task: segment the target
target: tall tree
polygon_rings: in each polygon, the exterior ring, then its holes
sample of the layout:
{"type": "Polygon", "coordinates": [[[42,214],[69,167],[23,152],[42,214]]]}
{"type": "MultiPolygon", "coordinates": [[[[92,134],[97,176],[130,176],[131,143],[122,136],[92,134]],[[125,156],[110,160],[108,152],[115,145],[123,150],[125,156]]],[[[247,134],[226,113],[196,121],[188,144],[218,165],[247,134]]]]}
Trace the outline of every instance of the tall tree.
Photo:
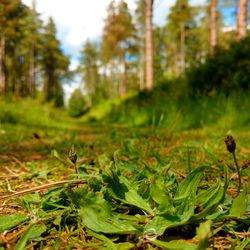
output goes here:
{"type": "Polygon", "coordinates": [[[154,77],[153,79],[154,74],[153,69],[154,69],[153,62],[154,55],[153,51],[153,27],[152,23],[153,9],[153,4],[154,0],[145,0],[145,21],[146,35],[145,39],[146,53],[146,89],[150,91],[153,89],[154,77]]]}
{"type": "Polygon", "coordinates": [[[139,85],[139,89],[142,90],[145,88],[145,29],[146,31],[145,24],[145,0],[136,0],[136,6],[135,15],[137,35],[138,51],[138,71],[139,85]]]}
{"type": "Polygon", "coordinates": [[[100,81],[98,69],[99,54],[97,50],[97,47],[96,43],[90,42],[92,41],[87,40],[83,47],[81,59],[80,73],[81,73],[85,89],[87,91],[89,98],[90,101],[89,106],[92,106],[96,99],[95,97],[99,98],[98,97],[98,92],[100,88],[100,81]]]}
{"type": "Polygon", "coordinates": [[[7,86],[6,67],[6,44],[7,44],[6,40],[7,40],[9,36],[13,35],[15,29],[14,28],[15,23],[16,19],[16,15],[15,15],[19,5],[21,4],[20,0],[0,0],[0,94],[4,94],[7,90],[7,86]]]}
{"type": "Polygon", "coordinates": [[[238,4],[237,21],[237,40],[239,40],[245,37],[247,33],[247,28],[248,10],[248,0],[238,0],[238,4]]]}
{"type": "MultiPolygon", "coordinates": [[[[127,81],[126,74],[128,66],[128,57],[134,53],[134,49],[135,27],[132,20],[132,17],[129,11],[127,3],[122,0],[118,2],[117,6],[113,0],[108,7],[108,12],[107,17],[105,20],[105,24],[103,32],[102,43],[102,54],[104,59],[104,63],[107,64],[116,65],[115,67],[119,69],[119,77],[118,92],[120,97],[126,95],[127,89],[127,81]]],[[[114,70],[114,66],[112,70],[114,70]]]]}
{"type": "Polygon", "coordinates": [[[211,0],[210,5],[210,53],[213,57],[215,50],[216,45],[217,47],[217,0],[211,0]]]}
{"type": "Polygon", "coordinates": [[[45,100],[49,102],[53,101],[56,106],[63,106],[63,99],[62,80],[66,77],[68,73],[69,59],[63,53],[60,47],[60,43],[56,36],[56,27],[54,22],[52,18],[50,18],[47,25],[45,27],[43,42],[43,49],[42,60],[44,75],[44,86],[45,100]]]}
{"type": "Polygon", "coordinates": [[[189,35],[189,30],[190,30],[194,27],[195,23],[194,21],[195,17],[193,9],[189,4],[189,0],[176,0],[176,1],[175,5],[171,8],[168,17],[167,29],[169,37],[171,37],[172,41],[175,45],[173,47],[175,48],[176,52],[175,57],[174,55],[175,60],[176,76],[178,76],[180,72],[184,73],[186,68],[186,61],[187,59],[186,54],[187,48],[186,43],[188,39],[189,35]]]}

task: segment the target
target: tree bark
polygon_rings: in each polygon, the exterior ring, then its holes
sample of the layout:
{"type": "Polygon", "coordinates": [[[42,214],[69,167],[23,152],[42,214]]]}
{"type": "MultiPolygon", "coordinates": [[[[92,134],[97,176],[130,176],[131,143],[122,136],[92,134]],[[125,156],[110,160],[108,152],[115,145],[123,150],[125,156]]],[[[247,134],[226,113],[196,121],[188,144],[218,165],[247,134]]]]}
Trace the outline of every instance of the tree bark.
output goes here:
{"type": "Polygon", "coordinates": [[[181,27],[179,28],[181,28],[180,39],[180,51],[181,67],[181,72],[184,73],[185,73],[186,66],[185,51],[185,27],[184,23],[181,23],[181,27]]]}
{"type": "Polygon", "coordinates": [[[153,80],[154,82],[153,76],[154,72],[153,71],[153,32],[152,21],[153,1],[155,0],[145,0],[146,7],[145,11],[146,11],[145,19],[146,33],[146,42],[145,40],[146,46],[146,89],[150,91],[153,89],[153,80]]]}
{"type": "Polygon", "coordinates": [[[237,40],[240,40],[246,36],[247,32],[247,23],[248,5],[248,1],[246,0],[238,0],[238,5],[237,22],[237,40]]]}
{"type": "Polygon", "coordinates": [[[118,91],[119,97],[124,97],[126,94],[126,70],[127,72],[126,68],[127,68],[126,66],[125,55],[123,52],[120,59],[120,67],[122,67],[120,75],[119,83],[118,87],[118,91]]]}
{"type": "Polygon", "coordinates": [[[5,94],[6,90],[6,83],[5,66],[5,38],[3,34],[0,40],[0,95],[1,95],[5,94]]]}
{"type": "Polygon", "coordinates": [[[35,60],[34,45],[32,45],[32,47],[30,55],[30,59],[29,72],[28,83],[29,95],[33,98],[34,98],[35,86],[35,60]]]}
{"type": "Polygon", "coordinates": [[[215,49],[217,45],[217,0],[211,0],[210,9],[210,54],[213,56],[215,52],[215,49]]]}

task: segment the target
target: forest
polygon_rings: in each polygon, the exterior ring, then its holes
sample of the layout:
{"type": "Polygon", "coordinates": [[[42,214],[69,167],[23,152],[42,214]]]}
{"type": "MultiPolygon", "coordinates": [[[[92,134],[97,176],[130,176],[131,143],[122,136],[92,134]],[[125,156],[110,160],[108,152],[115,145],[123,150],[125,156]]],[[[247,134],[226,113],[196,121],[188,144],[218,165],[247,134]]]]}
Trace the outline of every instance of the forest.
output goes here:
{"type": "Polygon", "coordinates": [[[101,35],[95,39],[86,39],[82,44],[77,60],[77,67],[72,67],[72,55],[67,51],[59,38],[56,20],[51,16],[45,20],[37,8],[39,0],[33,0],[30,6],[19,0],[0,0],[0,218],[0,250],[9,249],[172,249],[180,250],[233,249],[241,250],[250,248],[250,205],[249,201],[250,147],[250,2],[246,0],[211,0],[201,1],[175,0],[166,12],[164,22],[160,25],[154,23],[158,8],[164,8],[163,0],[133,0],[135,8],[130,8],[127,0],[108,0],[101,35]],[[69,97],[68,89],[73,90],[69,97]]]}

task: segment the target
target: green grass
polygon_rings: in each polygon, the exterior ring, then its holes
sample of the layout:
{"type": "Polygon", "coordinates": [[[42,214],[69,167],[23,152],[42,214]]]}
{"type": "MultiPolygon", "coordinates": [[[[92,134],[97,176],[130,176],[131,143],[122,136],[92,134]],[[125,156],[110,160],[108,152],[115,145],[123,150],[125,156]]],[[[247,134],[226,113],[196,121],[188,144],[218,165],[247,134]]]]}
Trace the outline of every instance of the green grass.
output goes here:
{"type": "MultiPolygon", "coordinates": [[[[4,108],[16,118],[16,122],[1,119],[1,151],[0,156],[1,180],[0,197],[20,191],[64,180],[75,181],[83,180],[85,184],[53,186],[45,190],[1,199],[0,232],[0,249],[58,249],[62,248],[75,249],[79,248],[100,249],[211,249],[221,243],[222,239],[225,247],[244,249],[248,246],[249,222],[248,193],[245,187],[249,179],[249,167],[241,170],[243,185],[240,195],[236,197],[237,186],[238,182],[232,157],[226,150],[224,143],[226,129],[211,125],[180,131],[173,125],[156,124],[142,127],[134,127],[122,125],[100,124],[83,124],[81,120],[70,119],[64,112],[40,105],[33,100],[18,102],[19,111],[16,103],[0,103],[4,108]],[[77,162],[78,176],[68,158],[68,153],[74,143],[78,158],[77,162]],[[26,109],[30,115],[22,114],[21,110],[26,109]]],[[[249,160],[250,134],[245,125],[232,130],[237,142],[236,153],[241,167],[249,160]]]]}
{"type": "Polygon", "coordinates": [[[104,102],[97,106],[87,115],[82,118],[82,121],[95,121],[113,124],[119,124],[134,127],[143,127],[164,128],[168,130],[181,131],[192,129],[203,128],[224,129],[225,131],[242,128],[249,129],[250,123],[250,118],[248,110],[250,109],[250,95],[248,92],[244,93],[232,93],[228,96],[222,95],[206,96],[193,98],[188,96],[184,87],[180,86],[182,90],[178,92],[175,85],[169,83],[155,88],[152,93],[142,92],[137,96],[132,96],[120,102],[104,102]]]}

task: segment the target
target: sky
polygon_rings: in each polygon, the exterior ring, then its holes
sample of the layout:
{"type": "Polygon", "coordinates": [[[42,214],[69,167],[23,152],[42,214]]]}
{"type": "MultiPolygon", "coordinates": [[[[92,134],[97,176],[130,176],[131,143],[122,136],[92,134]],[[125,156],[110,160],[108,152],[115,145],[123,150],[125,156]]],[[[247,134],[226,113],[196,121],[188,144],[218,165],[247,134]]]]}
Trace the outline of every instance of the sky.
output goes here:
{"type": "MultiPolygon", "coordinates": [[[[37,10],[41,15],[42,20],[47,21],[50,16],[54,19],[57,27],[57,37],[61,42],[63,51],[70,56],[71,60],[70,68],[74,69],[77,67],[81,49],[84,43],[87,39],[94,40],[100,38],[104,24],[104,20],[106,16],[106,10],[110,0],[36,0],[37,6],[37,10]]],[[[156,25],[163,25],[166,21],[166,17],[169,10],[176,0],[155,0],[154,7],[154,16],[153,23],[156,25]]],[[[135,8],[135,0],[126,0],[132,12],[135,8]]],[[[204,4],[206,0],[191,0],[190,4],[204,4]]],[[[26,5],[31,6],[32,0],[22,0],[26,5]]],[[[66,92],[72,92],[72,87],[66,87],[66,92]]]]}

